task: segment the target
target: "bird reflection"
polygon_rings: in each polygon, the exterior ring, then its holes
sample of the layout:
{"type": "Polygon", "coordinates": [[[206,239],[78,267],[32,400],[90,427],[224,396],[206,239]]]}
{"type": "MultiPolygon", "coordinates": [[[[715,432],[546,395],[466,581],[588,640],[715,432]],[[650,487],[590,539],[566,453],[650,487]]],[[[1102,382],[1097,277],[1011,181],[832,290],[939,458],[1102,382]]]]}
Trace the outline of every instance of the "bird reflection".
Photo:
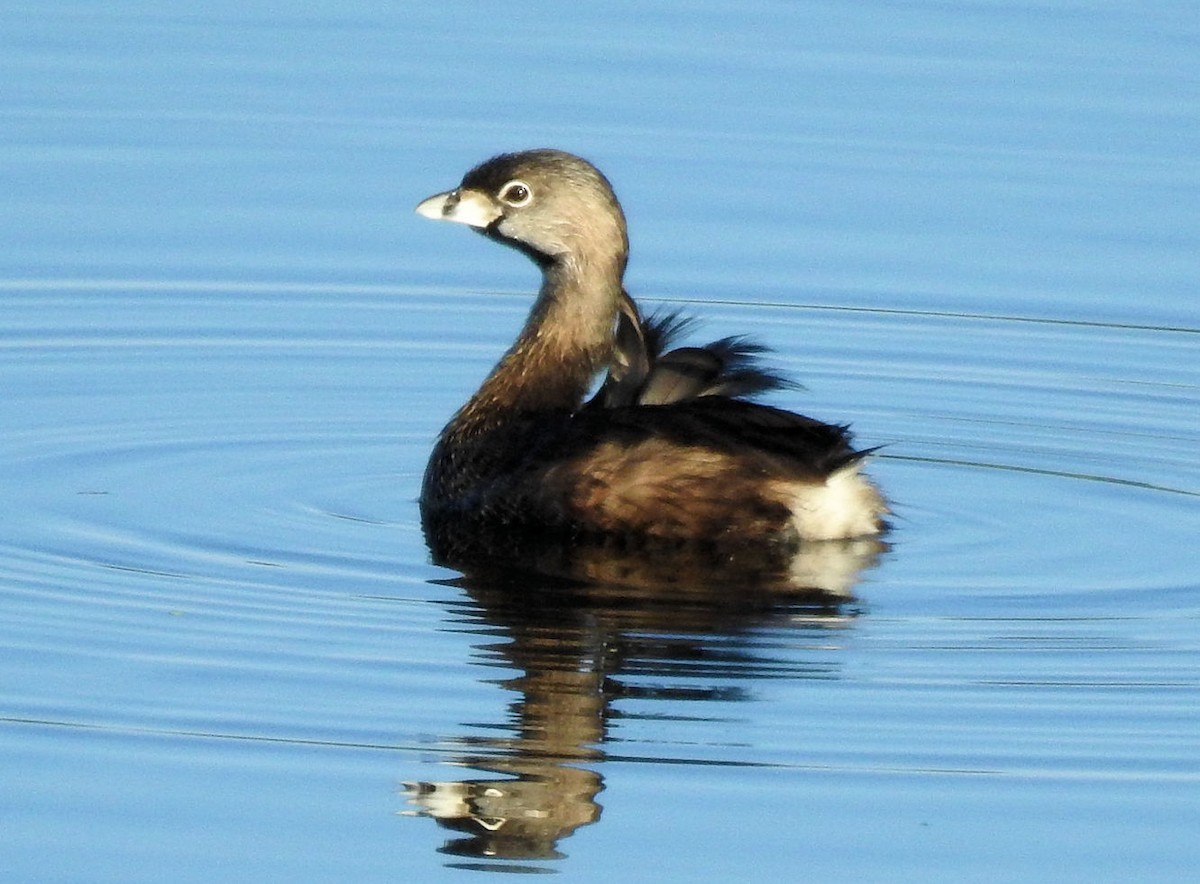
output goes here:
{"type": "Polygon", "coordinates": [[[612,725],[621,718],[613,703],[623,700],[690,699],[727,702],[747,699],[747,689],[728,685],[760,677],[836,677],[828,660],[810,663],[769,659],[748,635],[751,630],[780,626],[817,633],[823,646],[830,631],[850,622],[855,614],[852,588],[857,575],[874,564],[885,547],[879,540],[860,541],[815,545],[808,560],[769,571],[742,568],[740,581],[716,563],[660,557],[658,561],[632,561],[597,550],[547,551],[527,570],[464,568],[470,575],[452,582],[466,590],[462,626],[486,638],[478,647],[481,665],[506,668],[515,674],[498,685],[515,695],[502,734],[478,736],[479,726],[463,723],[476,733],[452,739],[461,750],[450,763],[484,774],[466,779],[405,784],[410,815],[430,817],[458,835],[439,849],[454,856],[523,860],[559,858],[558,842],[600,818],[601,767],[612,725]],[[698,678],[703,686],[666,689],[646,682],[665,675],[698,678]],[[604,573],[619,580],[595,582],[604,573]],[[572,580],[582,574],[592,582],[572,580]]]}

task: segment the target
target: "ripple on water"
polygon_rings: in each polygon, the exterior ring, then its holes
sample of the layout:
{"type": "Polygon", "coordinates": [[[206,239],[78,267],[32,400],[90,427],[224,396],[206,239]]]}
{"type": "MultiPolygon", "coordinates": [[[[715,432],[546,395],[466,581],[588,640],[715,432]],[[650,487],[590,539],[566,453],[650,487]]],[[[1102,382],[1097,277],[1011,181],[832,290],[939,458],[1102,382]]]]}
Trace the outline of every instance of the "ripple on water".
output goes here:
{"type": "MultiPolygon", "coordinates": [[[[115,285],[64,286],[55,291],[25,292],[13,304],[13,334],[0,353],[8,385],[3,436],[10,518],[2,578],[66,608],[47,617],[120,627],[120,610],[146,612],[215,604],[254,634],[295,623],[313,630],[322,619],[367,628],[380,609],[363,598],[453,598],[425,581],[445,574],[427,564],[414,509],[419,476],[432,434],[497,356],[528,306],[525,296],[303,288],[115,285]],[[459,319],[447,333],[443,297],[460,303],[459,319]],[[104,607],[94,606],[96,586],[105,586],[104,607]]],[[[871,467],[896,503],[895,549],[860,591],[874,611],[924,609],[973,616],[1079,610],[1109,614],[1132,603],[1170,606],[1196,583],[1189,550],[1197,530],[1197,370],[1180,355],[1196,338],[1190,331],[818,307],[695,305],[714,335],[743,330],[777,347],[778,360],[808,384],[785,403],[827,419],[852,419],[863,444],[885,446],[871,467]]]]}
{"type": "MultiPolygon", "coordinates": [[[[461,303],[460,321],[439,341],[445,303],[422,292],[143,285],[93,285],[23,293],[14,312],[15,336],[2,351],[11,385],[4,443],[16,484],[9,503],[25,515],[10,545],[89,555],[111,566],[174,574],[197,562],[223,565],[230,580],[251,563],[352,578],[393,573],[423,561],[412,502],[431,435],[500,351],[527,305],[525,296],[442,294],[461,303]],[[435,378],[425,366],[447,366],[435,378]]],[[[776,347],[778,360],[809,387],[783,403],[828,419],[850,419],[864,444],[884,446],[873,468],[897,506],[897,539],[909,550],[890,567],[911,567],[939,586],[990,587],[1033,593],[1075,586],[1138,589],[1189,582],[1191,564],[1177,554],[1196,526],[1197,370],[1182,356],[1197,338],[1193,331],[989,317],[769,305],[696,305],[713,335],[745,330],[776,347]]]]}
{"type": "MultiPolygon", "coordinates": [[[[698,765],[687,776],[711,788],[725,769],[903,778],[998,776],[1105,784],[1118,775],[1178,784],[1193,728],[1176,695],[1194,687],[1194,622],[1173,614],[1195,608],[1197,369],[1180,357],[1192,332],[824,307],[695,305],[713,336],[746,331],[777,347],[779,361],[808,385],[780,402],[830,420],[852,420],[862,444],[885,446],[870,467],[896,504],[893,548],[857,589],[861,602],[829,611],[780,607],[729,611],[630,606],[628,598],[600,596],[579,604],[432,581],[453,576],[428,564],[415,512],[418,481],[434,433],[500,354],[528,306],[527,296],[308,287],[66,285],[12,297],[12,335],[0,345],[0,458],[7,516],[0,542],[8,721],[106,732],[131,759],[141,750],[129,735],[219,738],[220,744],[396,749],[410,759],[382,776],[410,779],[410,809],[458,826],[468,796],[488,812],[531,811],[528,835],[547,849],[632,789],[647,793],[647,764],[698,765]],[[1151,729],[1154,752],[1135,749],[1151,729]],[[455,780],[461,765],[483,775],[455,780]]],[[[929,784],[935,804],[964,790],[929,784]]],[[[746,773],[728,794],[746,801],[746,773]]]]}
{"type": "Polygon", "coordinates": [[[744,328],[780,347],[780,360],[805,381],[808,391],[789,403],[826,419],[850,418],[862,444],[883,446],[872,467],[895,505],[895,551],[882,574],[868,577],[903,589],[865,589],[869,601],[954,607],[952,599],[1011,598],[1018,604],[1114,606],[1178,598],[1195,584],[1195,568],[1184,551],[1199,527],[1200,470],[1193,452],[1200,441],[1200,370],[1188,355],[1198,339],[1195,330],[888,310],[705,305],[712,328],[744,328]]]}

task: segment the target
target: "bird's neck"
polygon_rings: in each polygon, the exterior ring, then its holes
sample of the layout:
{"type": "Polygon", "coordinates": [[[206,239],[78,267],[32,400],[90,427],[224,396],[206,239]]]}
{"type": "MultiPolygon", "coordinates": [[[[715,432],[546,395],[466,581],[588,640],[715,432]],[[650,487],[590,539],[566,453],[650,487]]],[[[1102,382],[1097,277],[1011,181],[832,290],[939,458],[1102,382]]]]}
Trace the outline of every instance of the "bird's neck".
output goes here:
{"type": "Polygon", "coordinates": [[[543,266],[543,282],[539,295],[520,334],[474,395],[455,416],[445,430],[448,434],[472,435],[495,428],[507,422],[546,412],[572,412],[580,406],[598,371],[607,366],[612,352],[614,322],[622,290],[623,256],[585,260],[563,260],[543,266]]]}

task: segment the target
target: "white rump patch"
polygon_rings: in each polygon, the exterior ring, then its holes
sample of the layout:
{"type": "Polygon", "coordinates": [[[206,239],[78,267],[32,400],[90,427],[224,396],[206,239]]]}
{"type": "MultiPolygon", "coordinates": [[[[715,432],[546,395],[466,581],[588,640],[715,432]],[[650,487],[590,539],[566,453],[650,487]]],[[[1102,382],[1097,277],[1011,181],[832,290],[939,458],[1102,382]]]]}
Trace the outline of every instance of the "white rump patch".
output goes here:
{"type": "Polygon", "coordinates": [[[881,532],[881,518],[887,513],[887,506],[877,489],[861,474],[858,462],[834,472],[822,483],[791,482],[786,484],[787,498],[792,514],[792,521],[802,540],[836,540],[870,536],[881,532]]]}

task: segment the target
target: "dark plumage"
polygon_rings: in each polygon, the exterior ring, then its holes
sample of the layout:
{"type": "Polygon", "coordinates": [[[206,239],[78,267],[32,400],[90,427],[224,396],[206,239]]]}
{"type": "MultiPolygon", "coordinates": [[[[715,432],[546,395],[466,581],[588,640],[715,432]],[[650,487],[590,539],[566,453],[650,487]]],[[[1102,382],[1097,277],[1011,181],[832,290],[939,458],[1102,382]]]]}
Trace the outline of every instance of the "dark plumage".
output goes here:
{"type": "Polygon", "coordinates": [[[495,538],[593,541],[637,550],[690,544],[707,549],[794,548],[801,542],[869,536],[883,531],[886,506],[880,494],[858,471],[863,454],[852,448],[847,429],[754,402],[748,397],[793,385],[758,363],[764,348],[734,336],[699,347],[672,347],[691,323],[673,314],[646,319],[621,284],[628,251],[624,216],[607,180],[587,161],[560,151],[538,150],[498,156],[469,171],[458,188],[423,201],[416,210],[428,217],[460,222],[531,257],[543,271],[543,284],[524,329],[474,396],[455,414],[439,438],[427,467],[421,498],[422,521],[435,557],[450,563],[479,536],[495,538]],[[608,372],[595,396],[586,397],[600,371],[608,372]]]}

